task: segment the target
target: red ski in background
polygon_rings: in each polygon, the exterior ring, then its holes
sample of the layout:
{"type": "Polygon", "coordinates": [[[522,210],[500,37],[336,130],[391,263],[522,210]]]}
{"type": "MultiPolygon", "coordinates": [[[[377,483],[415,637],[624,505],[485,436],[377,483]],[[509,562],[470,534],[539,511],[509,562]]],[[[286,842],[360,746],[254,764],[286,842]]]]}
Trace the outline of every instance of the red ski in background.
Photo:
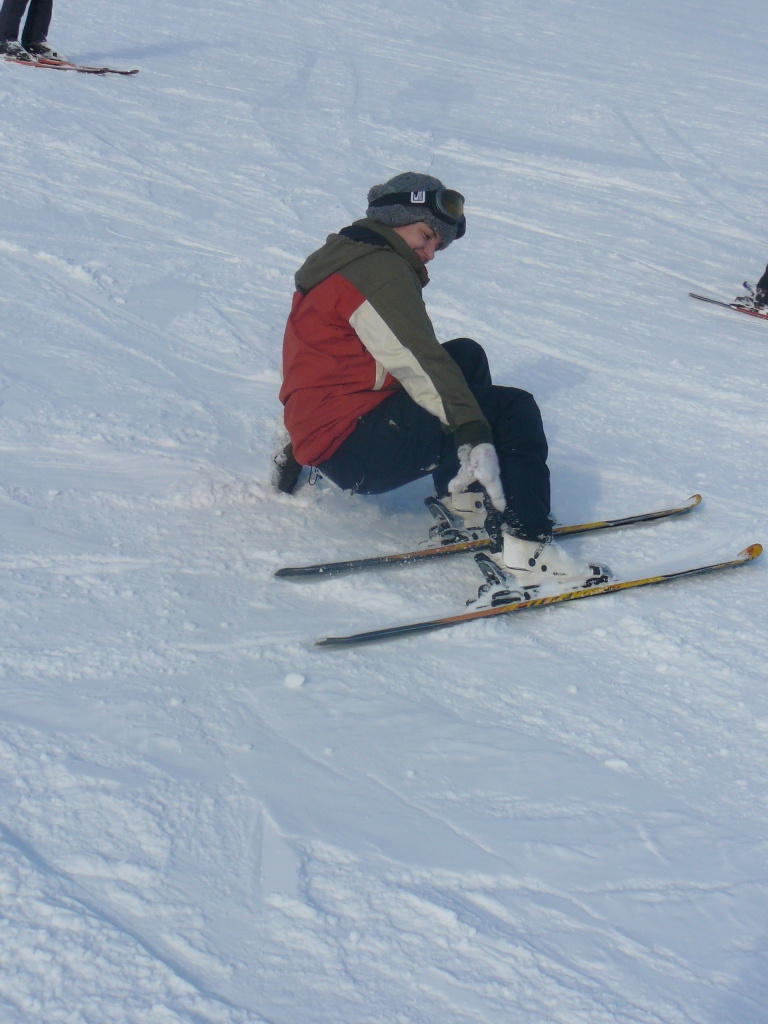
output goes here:
{"type": "Polygon", "coordinates": [[[59,61],[46,58],[26,59],[19,59],[12,57],[5,57],[5,62],[23,66],[65,71],[73,71],[85,74],[104,75],[112,74],[117,75],[131,76],[139,73],[139,69],[118,69],[106,66],[95,66],[83,65],[68,61],[59,61]]]}
{"type": "Polygon", "coordinates": [[[738,298],[732,302],[727,302],[707,296],[689,292],[689,296],[698,300],[749,315],[756,318],[768,320],[768,307],[765,303],[765,283],[768,276],[768,267],[766,272],[758,284],[756,290],[747,281],[743,281],[743,286],[750,294],[738,298]]]}
{"type": "Polygon", "coordinates": [[[753,317],[761,319],[768,320],[768,312],[764,312],[730,303],[694,293],[690,292],[690,297],[705,302],[746,314],[753,317]]]}

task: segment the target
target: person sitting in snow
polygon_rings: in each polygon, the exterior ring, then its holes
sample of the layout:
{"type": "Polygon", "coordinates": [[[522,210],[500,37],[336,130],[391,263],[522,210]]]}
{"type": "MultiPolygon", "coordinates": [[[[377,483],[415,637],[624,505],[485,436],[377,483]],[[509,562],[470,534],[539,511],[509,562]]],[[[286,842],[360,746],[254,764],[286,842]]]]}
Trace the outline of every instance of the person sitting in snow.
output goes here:
{"type": "Polygon", "coordinates": [[[361,494],[385,493],[431,473],[438,498],[471,529],[485,523],[495,560],[516,585],[527,589],[549,580],[570,589],[605,581],[609,574],[604,567],[580,563],[553,542],[547,443],[538,406],[526,390],[493,384],[486,354],[478,342],[465,337],[439,344],[421,295],[429,280],[427,265],[466,231],[463,196],[429,175],[408,171],[370,189],[366,217],[340,230],[306,260],[295,276],[296,288],[284,335],[281,399],[289,444],[277,457],[283,490],[291,490],[303,465],[314,467],[339,487],[361,494]]]}
{"type": "Polygon", "coordinates": [[[4,0],[0,9],[0,57],[17,61],[32,61],[41,57],[49,60],[66,61],[65,57],[50,47],[46,41],[52,15],[53,0],[4,0]],[[21,22],[28,4],[29,8],[20,44],[19,37],[21,22]]]}

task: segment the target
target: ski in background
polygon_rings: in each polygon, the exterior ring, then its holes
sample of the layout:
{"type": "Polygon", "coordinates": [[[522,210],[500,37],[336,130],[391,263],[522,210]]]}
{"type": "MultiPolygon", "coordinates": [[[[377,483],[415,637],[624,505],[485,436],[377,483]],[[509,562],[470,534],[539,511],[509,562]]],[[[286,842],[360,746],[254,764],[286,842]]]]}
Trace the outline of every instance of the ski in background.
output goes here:
{"type": "MultiPolygon", "coordinates": [[[[277,578],[322,578],[338,574],[405,564],[468,552],[477,552],[489,548],[490,542],[484,531],[469,531],[478,533],[477,537],[402,552],[278,569],[274,574],[277,578]]],[[[677,505],[658,510],[634,514],[622,517],[572,525],[555,526],[552,534],[556,537],[562,537],[620,528],[683,515],[697,507],[702,501],[701,494],[694,494],[685,501],[677,505]]],[[[426,503],[434,515],[433,506],[440,503],[433,499],[427,499],[426,503]]]]}
{"type": "Polygon", "coordinates": [[[64,71],[72,71],[85,74],[102,75],[115,75],[132,76],[139,73],[139,69],[119,69],[106,66],[97,66],[83,65],[70,61],[53,60],[48,58],[39,58],[21,59],[13,57],[5,57],[4,62],[30,67],[43,68],[64,71]]]}
{"type": "Polygon", "coordinates": [[[736,311],[741,312],[756,318],[768,320],[768,308],[756,305],[756,299],[755,292],[749,282],[744,281],[743,286],[749,292],[754,305],[741,304],[737,299],[732,302],[728,302],[703,295],[697,293],[689,292],[689,296],[700,301],[736,311]]]}

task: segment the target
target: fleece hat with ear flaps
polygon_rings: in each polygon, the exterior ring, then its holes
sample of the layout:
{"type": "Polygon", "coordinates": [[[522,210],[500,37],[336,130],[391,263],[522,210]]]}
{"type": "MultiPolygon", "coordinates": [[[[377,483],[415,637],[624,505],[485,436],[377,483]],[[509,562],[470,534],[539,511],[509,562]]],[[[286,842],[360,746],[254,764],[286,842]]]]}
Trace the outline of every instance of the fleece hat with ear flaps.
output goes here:
{"type": "Polygon", "coordinates": [[[405,172],[394,177],[382,184],[374,185],[368,193],[368,207],[366,215],[370,220],[391,227],[400,227],[423,221],[442,238],[441,250],[445,248],[457,238],[462,237],[465,231],[465,219],[463,215],[463,197],[458,196],[462,203],[462,212],[459,219],[441,214],[435,198],[445,191],[443,183],[438,179],[429,175],[412,172],[405,172]],[[392,202],[387,202],[386,197],[392,195],[392,202]]]}

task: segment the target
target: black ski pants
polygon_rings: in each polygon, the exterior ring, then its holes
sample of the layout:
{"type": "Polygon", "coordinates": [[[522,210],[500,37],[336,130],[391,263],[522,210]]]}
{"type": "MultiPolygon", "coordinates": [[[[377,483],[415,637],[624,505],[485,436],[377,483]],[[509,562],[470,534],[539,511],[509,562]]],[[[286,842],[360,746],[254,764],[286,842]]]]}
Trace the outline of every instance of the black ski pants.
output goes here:
{"type": "Polygon", "coordinates": [[[46,41],[51,20],[53,0],[3,0],[0,10],[0,41],[18,41],[22,18],[28,5],[29,9],[21,39],[21,43],[24,47],[46,41]]]}
{"type": "MultiPolygon", "coordinates": [[[[404,390],[399,390],[361,419],[356,428],[329,460],[317,468],[341,488],[364,494],[375,494],[389,491],[432,473],[437,496],[448,494],[448,483],[458,471],[459,465],[453,437],[444,432],[438,419],[413,401],[404,390]]],[[[508,507],[502,517],[518,535],[531,540],[551,536],[549,469],[546,462],[548,449],[539,409],[532,395],[520,389],[493,384],[487,357],[482,347],[472,339],[462,338],[445,343],[444,347],[458,365],[490,426],[499,460],[501,481],[508,507]]]]}
{"type": "Polygon", "coordinates": [[[766,266],[765,272],[757,284],[756,289],[756,297],[759,303],[764,304],[768,303],[768,266],[766,266]]]}

